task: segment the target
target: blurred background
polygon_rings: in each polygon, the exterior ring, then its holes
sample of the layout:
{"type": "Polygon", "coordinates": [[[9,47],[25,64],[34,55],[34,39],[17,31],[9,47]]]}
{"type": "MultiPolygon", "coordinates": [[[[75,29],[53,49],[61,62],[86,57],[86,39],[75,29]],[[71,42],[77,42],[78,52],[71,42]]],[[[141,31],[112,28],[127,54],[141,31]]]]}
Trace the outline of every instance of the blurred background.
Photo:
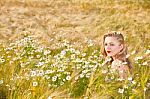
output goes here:
{"type": "Polygon", "coordinates": [[[141,49],[149,47],[150,27],[150,0],[1,0],[0,3],[0,41],[12,40],[19,36],[24,31],[30,31],[34,35],[35,35],[45,42],[49,46],[63,39],[66,39],[70,41],[75,42],[82,45],[85,38],[89,38],[95,40],[95,44],[99,44],[101,40],[101,36],[109,31],[121,31],[126,36],[126,40],[129,45],[137,49],[141,48],[141,49]]]}
{"type": "Polygon", "coordinates": [[[150,95],[150,70],[149,65],[150,61],[149,57],[150,53],[150,0],[0,0],[0,99],[53,99],[125,99],[149,99],[150,95]],[[123,81],[111,74],[108,70],[104,70],[103,65],[104,61],[100,52],[103,35],[109,31],[120,31],[124,36],[130,54],[126,55],[130,58],[133,65],[133,77],[131,74],[127,81],[123,81]]]}

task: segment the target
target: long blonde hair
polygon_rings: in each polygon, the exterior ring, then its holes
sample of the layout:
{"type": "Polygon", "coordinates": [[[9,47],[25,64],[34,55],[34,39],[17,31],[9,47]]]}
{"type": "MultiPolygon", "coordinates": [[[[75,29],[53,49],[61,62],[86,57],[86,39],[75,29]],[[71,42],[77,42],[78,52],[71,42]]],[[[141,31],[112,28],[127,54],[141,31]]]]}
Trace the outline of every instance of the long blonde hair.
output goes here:
{"type": "MultiPolygon", "coordinates": [[[[125,44],[124,37],[120,32],[119,32],[114,31],[110,32],[104,35],[103,38],[103,44],[101,45],[103,45],[101,49],[101,52],[104,57],[108,57],[107,56],[104,46],[105,38],[108,37],[116,37],[117,40],[123,45],[123,49],[116,55],[117,59],[121,60],[123,62],[127,62],[128,67],[130,70],[131,72],[132,67],[130,62],[128,58],[126,57],[127,55],[127,48],[125,44]]],[[[109,63],[110,63],[110,64],[114,61],[112,57],[110,57],[111,59],[109,63]]]]}

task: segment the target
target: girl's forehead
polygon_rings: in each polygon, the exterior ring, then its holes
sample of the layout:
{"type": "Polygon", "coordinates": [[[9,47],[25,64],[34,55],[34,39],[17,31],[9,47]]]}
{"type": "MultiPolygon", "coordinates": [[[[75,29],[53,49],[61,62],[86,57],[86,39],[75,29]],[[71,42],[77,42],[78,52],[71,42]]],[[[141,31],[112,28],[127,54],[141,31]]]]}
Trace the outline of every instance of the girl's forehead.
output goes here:
{"type": "Polygon", "coordinates": [[[118,42],[120,41],[116,38],[118,37],[106,37],[105,40],[105,42],[118,42]]]}

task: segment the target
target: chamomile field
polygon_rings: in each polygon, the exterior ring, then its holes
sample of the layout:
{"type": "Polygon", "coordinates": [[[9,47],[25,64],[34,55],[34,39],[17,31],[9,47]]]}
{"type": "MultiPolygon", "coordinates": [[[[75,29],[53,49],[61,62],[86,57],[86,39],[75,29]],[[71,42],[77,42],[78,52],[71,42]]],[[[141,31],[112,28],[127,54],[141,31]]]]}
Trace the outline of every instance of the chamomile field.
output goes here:
{"type": "Polygon", "coordinates": [[[0,99],[150,99],[150,0],[0,0],[0,99]],[[110,72],[110,66],[103,66],[104,62],[104,59],[101,53],[102,39],[103,35],[109,31],[119,31],[124,35],[128,52],[128,56],[133,66],[133,73],[126,79],[119,79],[117,75],[110,72]]]}

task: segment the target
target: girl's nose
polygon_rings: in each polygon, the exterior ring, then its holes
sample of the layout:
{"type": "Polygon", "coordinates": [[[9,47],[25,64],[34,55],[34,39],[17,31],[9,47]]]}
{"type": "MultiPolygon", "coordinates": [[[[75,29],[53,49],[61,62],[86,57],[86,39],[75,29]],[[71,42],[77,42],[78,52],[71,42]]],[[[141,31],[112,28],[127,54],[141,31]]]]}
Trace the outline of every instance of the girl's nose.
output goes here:
{"type": "Polygon", "coordinates": [[[111,49],[110,46],[107,46],[106,49],[109,50],[111,49]]]}

